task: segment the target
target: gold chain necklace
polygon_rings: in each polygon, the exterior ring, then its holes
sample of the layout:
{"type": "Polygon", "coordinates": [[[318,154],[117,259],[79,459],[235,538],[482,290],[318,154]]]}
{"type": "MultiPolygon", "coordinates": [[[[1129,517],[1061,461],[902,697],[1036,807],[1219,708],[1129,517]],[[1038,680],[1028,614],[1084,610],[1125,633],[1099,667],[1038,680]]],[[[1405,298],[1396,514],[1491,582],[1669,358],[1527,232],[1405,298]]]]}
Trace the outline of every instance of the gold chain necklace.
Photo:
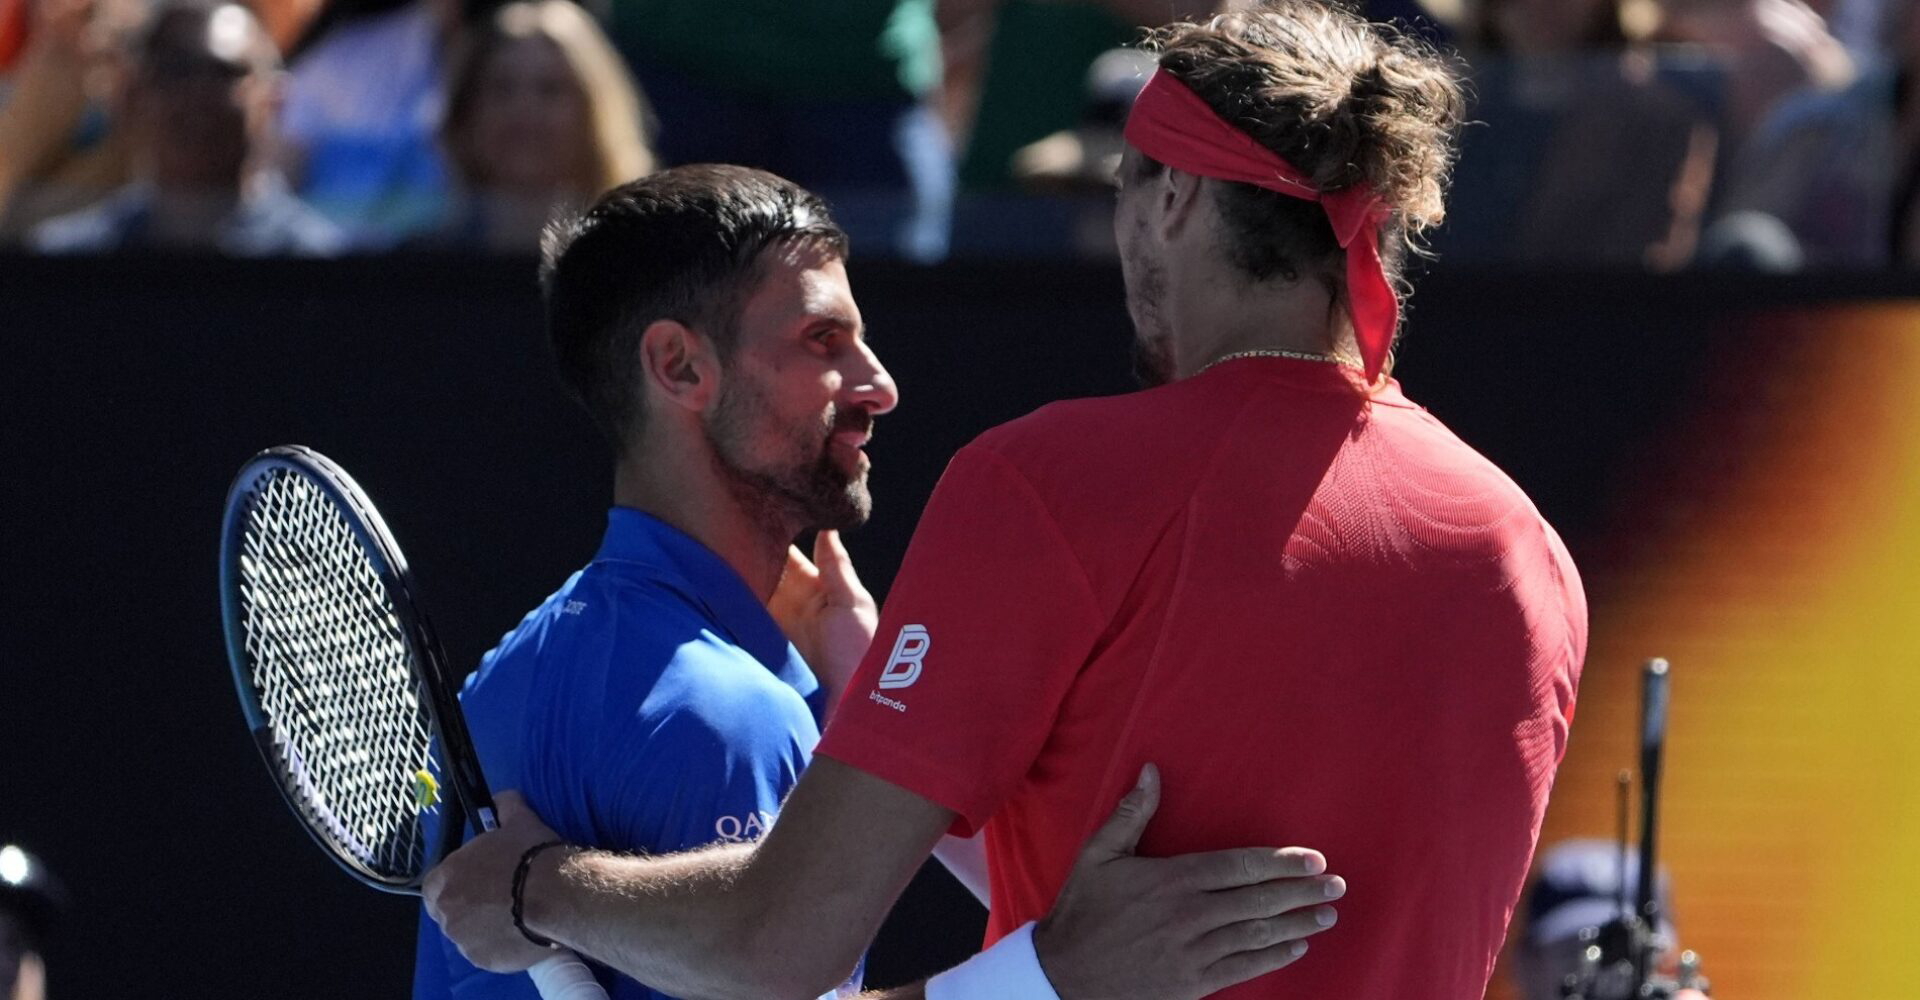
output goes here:
{"type": "Polygon", "coordinates": [[[1278,357],[1339,365],[1346,365],[1345,361],[1338,357],[1331,355],[1283,349],[1255,349],[1227,354],[1210,362],[1197,371],[1195,375],[1201,374],[1213,367],[1232,360],[1254,357],[1278,357]]]}

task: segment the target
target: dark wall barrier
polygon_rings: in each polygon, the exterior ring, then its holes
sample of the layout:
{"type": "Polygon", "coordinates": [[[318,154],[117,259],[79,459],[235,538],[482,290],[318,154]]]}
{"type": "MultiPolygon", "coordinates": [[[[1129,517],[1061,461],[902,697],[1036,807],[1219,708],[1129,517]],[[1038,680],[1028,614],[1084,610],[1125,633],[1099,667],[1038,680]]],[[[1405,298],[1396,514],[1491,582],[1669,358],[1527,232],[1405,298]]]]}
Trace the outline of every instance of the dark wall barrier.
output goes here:
{"type": "MultiPolygon", "coordinates": [[[[401,996],[408,982],[414,909],[409,900],[379,898],[347,880],[312,850],[269,786],[236,712],[220,646],[215,586],[217,521],[228,477],[248,454],[271,443],[304,442],[344,462],[381,504],[421,576],[426,599],[455,662],[467,665],[593,551],[608,488],[605,459],[587,424],[561,395],[547,365],[530,262],[348,261],[335,264],[0,260],[0,457],[5,461],[4,622],[0,624],[0,836],[38,852],[74,889],[74,916],[50,961],[56,996],[401,996]]],[[[1720,282],[1432,275],[1417,298],[1399,371],[1411,394],[1513,473],[1586,561],[1603,561],[1608,491],[1744,326],[1727,320],[1770,305],[1920,292],[1892,282],[1720,282]]],[[[1117,272],[1068,266],[958,267],[930,271],[855,263],[853,279],[877,349],[903,388],[902,409],[881,421],[873,447],[876,517],[849,542],[877,593],[889,583],[920,507],[949,455],[978,431],[1056,398],[1128,390],[1127,325],[1117,272]]],[[[980,918],[944,879],[923,878],[874,953],[873,980],[894,982],[971,950],[980,918]]]]}

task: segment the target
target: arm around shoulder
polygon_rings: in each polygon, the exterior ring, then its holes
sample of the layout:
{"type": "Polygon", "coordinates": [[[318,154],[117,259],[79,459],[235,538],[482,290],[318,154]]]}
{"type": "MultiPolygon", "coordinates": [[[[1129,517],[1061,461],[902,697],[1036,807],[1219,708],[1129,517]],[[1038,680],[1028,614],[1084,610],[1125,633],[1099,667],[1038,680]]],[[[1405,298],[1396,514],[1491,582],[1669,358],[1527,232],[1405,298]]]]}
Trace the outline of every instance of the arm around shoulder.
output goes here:
{"type": "MultiPolygon", "coordinates": [[[[846,980],[886,913],[953,817],[947,809],[847,765],[823,758],[814,764],[790,797],[775,828],[758,846],[729,846],[651,859],[595,851],[545,852],[525,880],[523,920],[531,931],[600,960],[662,992],[686,997],[801,998],[818,996],[846,980]]],[[[511,807],[503,794],[501,828],[473,840],[431,873],[426,890],[428,908],[471,961],[496,971],[519,971],[545,956],[512,927],[507,889],[521,852],[552,835],[532,814],[511,807]]]]}

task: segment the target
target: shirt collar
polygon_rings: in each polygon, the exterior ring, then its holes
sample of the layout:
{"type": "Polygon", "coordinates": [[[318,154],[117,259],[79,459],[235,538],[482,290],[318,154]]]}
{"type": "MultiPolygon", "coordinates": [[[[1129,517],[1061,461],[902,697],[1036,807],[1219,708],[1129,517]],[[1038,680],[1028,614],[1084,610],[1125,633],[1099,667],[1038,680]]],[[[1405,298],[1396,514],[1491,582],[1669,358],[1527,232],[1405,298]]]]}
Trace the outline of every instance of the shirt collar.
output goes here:
{"type": "Polygon", "coordinates": [[[763,604],[734,569],[702,543],[669,524],[638,509],[616,506],[609,510],[607,530],[594,562],[614,561],[645,566],[656,579],[678,591],[705,611],[707,617],[733,642],[775,672],[781,672],[789,657],[790,644],[763,604]]]}
{"type": "Polygon", "coordinates": [[[1225,359],[1191,377],[1195,379],[1216,372],[1221,379],[1256,379],[1270,383],[1281,383],[1301,390],[1354,397],[1365,396],[1371,403],[1413,409],[1421,408],[1406,397],[1397,381],[1390,376],[1363,393],[1356,384],[1361,375],[1357,369],[1321,361],[1311,361],[1286,357],[1247,356],[1225,359]]]}

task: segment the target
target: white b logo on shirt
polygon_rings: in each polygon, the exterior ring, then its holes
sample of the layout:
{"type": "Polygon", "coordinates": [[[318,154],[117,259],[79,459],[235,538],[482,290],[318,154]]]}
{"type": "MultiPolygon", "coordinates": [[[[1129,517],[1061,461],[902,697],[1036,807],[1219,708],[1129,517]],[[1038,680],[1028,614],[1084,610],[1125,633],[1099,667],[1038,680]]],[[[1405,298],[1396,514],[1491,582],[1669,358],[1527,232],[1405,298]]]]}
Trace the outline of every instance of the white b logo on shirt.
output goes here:
{"type": "Polygon", "coordinates": [[[878,681],[878,687],[883,690],[905,688],[915,683],[921,674],[924,659],[930,647],[930,637],[927,629],[921,625],[906,625],[901,630],[889,660],[878,681]]]}

